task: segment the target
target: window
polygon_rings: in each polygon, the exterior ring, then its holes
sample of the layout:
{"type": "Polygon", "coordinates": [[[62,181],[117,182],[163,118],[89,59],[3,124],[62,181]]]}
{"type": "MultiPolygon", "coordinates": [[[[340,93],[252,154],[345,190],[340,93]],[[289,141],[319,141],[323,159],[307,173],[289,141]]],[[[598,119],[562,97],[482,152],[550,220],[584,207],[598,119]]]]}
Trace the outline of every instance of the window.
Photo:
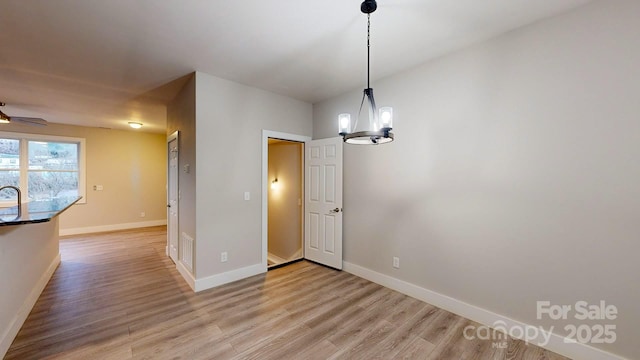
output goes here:
{"type": "MultiPolygon", "coordinates": [[[[80,202],[84,203],[85,192],[84,139],[52,136],[0,132],[0,186],[9,185],[19,186],[22,192],[23,202],[31,200],[40,200],[71,196],[84,196],[80,202]]],[[[0,193],[0,202],[15,201],[16,197],[15,191],[5,190],[0,193]]]]}
{"type": "MultiPolygon", "coordinates": [[[[20,186],[20,172],[19,168],[20,146],[20,141],[13,139],[5,139],[0,137],[0,186],[9,185],[20,186]]],[[[15,200],[17,194],[13,191],[9,191],[5,190],[5,191],[0,192],[0,201],[15,200]]]]}

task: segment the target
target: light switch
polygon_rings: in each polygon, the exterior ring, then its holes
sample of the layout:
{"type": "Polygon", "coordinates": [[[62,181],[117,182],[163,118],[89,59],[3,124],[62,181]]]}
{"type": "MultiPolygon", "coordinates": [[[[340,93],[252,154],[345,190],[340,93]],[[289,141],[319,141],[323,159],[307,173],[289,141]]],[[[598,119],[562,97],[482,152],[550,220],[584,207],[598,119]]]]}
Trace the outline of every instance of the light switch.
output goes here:
{"type": "Polygon", "coordinates": [[[244,192],[244,200],[246,201],[250,200],[250,192],[246,191],[248,192],[244,192]]]}

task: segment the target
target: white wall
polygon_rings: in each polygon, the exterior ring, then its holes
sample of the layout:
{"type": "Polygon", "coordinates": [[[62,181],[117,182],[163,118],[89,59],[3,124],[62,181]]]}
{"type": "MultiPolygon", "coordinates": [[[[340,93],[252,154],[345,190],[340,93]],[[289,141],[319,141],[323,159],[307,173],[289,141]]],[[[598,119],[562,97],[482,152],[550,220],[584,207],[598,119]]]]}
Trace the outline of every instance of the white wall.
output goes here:
{"type": "Polygon", "coordinates": [[[60,261],[59,250],[58,232],[59,228],[58,216],[50,221],[36,224],[5,226],[0,226],[0,281],[0,358],[4,356],[38,298],[60,261]]]}
{"type": "Polygon", "coordinates": [[[299,256],[302,248],[302,208],[303,194],[302,169],[303,143],[282,141],[268,145],[268,182],[278,179],[277,188],[268,187],[268,252],[284,260],[289,260],[299,256]]]}
{"type": "MultiPolygon", "coordinates": [[[[345,146],[344,187],[344,260],[526,323],[556,327],[556,332],[564,335],[562,322],[536,320],[536,300],[548,300],[555,304],[573,304],[580,299],[597,304],[601,299],[618,307],[619,319],[606,322],[617,325],[617,341],[611,345],[594,346],[631,358],[640,358],[640,350],[636,338],[640,315],[639,265],[640,203],[640,40],[640,2],[629,0],[598,1],[570,13],[549,19],[374,83],[378,105],[394,105],[396,142],[378,147],[345,146]],[[391,256],[400,256],[401,269],[393,269],[391,256]]],[[[336,136],[338,113],[357,112],[362,90],[358,90],[314,105],[314,139],[336,136]]]]}
{"type": "Polygon", "coordinates": [[[205,279],[208,284],[216,284],[213,280],[209,282],[204,278],[219,279],[218,275],[240,270],[244,268],[261,266],[262,258],[261,227],[261,189],[262,129],[308,136],[312,134],[312,106],[308,103],[218,78],[196,71],[196,122],[197,126],[196,145],[197,152],[196,247],[196,268],[197,280],[205,279]],[[220,254],[228,251],[228,262],[220,263],[220,254]],[[245,191],[250,192],[251,198],[248,202],[242,198],[245,191]]]}

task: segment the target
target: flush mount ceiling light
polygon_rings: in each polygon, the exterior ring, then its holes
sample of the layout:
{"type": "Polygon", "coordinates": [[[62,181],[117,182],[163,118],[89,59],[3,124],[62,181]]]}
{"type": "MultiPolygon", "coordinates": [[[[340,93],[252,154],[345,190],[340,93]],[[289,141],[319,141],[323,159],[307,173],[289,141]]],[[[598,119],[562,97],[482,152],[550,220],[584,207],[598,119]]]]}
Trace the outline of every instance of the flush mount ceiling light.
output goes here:
{"type": "Polygon", "coordinates": [[[377,8],[377,4],[375,0],[364,0],[361,5],[361,12],[367,14],[367,87],[364,91],[360,109],[353,128],[351,126],[351,115],[346,113],[340,114],[338,117],[339,135],[343,137],[344,142],[352,144],[375,145],[387,143],[394,140],[394,136],[391,132],[393,119],[393,109],[390,107],[381,107],[378,111],[374,99],[373,90],[370,86],[370,16],[377,8]],[[366,100],[367,104],[368,114],[368,123],[362,121],[359,128],[358,126],[359,118],[366,100]]]}
{"type": "Polygon", "coordinates": [[[131,128],[138,129],[142,127],[143,125],[142,123],[134,122],[128,122],[128,123],[131,128]]]}

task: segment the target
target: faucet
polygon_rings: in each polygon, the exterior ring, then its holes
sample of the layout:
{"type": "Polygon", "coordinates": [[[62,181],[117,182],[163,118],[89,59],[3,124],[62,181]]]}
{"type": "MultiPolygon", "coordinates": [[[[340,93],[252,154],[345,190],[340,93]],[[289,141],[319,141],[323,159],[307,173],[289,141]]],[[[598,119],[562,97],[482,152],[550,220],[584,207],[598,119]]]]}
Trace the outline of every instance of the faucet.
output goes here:
{"type": "Polygon", "coordinates": [[[0,191],[1,191],[8,188],[13,189],[17,192],[17,197],[18,209],[20,212],[21,206],[21,192],[19,188],[15,186],[9,185],[4,186],[0,187],[0,191]]]}

